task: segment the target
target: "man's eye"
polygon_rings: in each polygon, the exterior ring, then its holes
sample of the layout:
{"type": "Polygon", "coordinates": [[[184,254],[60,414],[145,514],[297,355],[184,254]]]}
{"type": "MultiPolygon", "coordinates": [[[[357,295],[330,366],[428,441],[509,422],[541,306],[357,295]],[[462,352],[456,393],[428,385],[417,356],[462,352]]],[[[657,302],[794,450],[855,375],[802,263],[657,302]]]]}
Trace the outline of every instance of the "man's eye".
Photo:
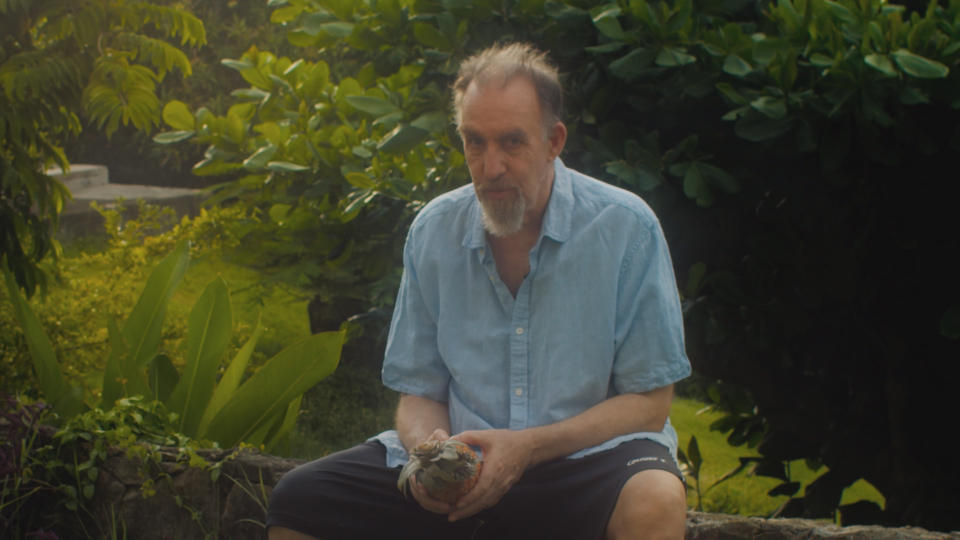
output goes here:
{"type": "Polygon", "coordinates": [[[518,137],[510,137],[503,139],[502,143],[505,148],[510,149],[514,149],[522,146],[523,142],[522,138],[518,137]]]}

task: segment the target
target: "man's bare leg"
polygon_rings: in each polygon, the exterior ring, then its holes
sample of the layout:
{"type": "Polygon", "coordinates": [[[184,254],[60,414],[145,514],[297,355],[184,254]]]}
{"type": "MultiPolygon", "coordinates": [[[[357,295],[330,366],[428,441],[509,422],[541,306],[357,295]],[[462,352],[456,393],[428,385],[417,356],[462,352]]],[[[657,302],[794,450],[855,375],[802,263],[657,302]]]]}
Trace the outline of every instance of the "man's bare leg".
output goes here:
{"type": "Polygon", "coordinates": [[[623,487],[607,527],[606,540],[682,540],[685,534],[686,514],[686,493],[682,482],[672,473],[657,469],[648,469],[632,476],[623,487]]]}

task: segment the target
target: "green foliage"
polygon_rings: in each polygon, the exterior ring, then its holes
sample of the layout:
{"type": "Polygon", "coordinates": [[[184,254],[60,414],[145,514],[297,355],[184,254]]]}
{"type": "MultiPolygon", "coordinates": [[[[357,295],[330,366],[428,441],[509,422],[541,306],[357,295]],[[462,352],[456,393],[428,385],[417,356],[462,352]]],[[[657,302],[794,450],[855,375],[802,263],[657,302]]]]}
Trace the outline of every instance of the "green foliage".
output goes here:
{"type": "Polygon", "coordinates": [[[61,146],[80,131],[81,115],[110,134],[128,123],[141,130],[150,130],[160,119],[161,106],[155,87],[173,68],[188,75],[192,68],[184,52],[165,40],[178,39],[180,46],[200,46],[206,41],[202,21],[180,9],[143,2],[80,0],[71,2],[0,2],[0,97],[0,185],[0,262],[12,273],[17,284],[31,297],[37,288],[46,286],[47,277],[38,263],[61,249],[52,234],[57,230],[59,214],[69,195],[64,186],[43,172],[52,164],[66,170],[70,166],[61,146]]]}
{"type": "Polygon", "coordinates": [[[155,141],[168,145],[188,140],[206,147],[205,158],[194,166],[195,174],[223,179],[212,201],[240,201],[248,211],[248,221],[240,226],[245,258],[285,281],[315,292],[311,328],[334,328],[351,315],[383,325],[399,279],[399,254],[407,224],[425,201],[468,180],[466,168],[449,119],[449,79],[459,58],[477,41],[473,32],[493,35],[495,29],[521,33],[531,8],[512,10],[505,7],[496,20],[483,23],[491,8],[489,4],[459,5],[449,11],[436,4],[399,2],[351,3],[301,1],[276,4],[270,20],[286,29],[289,42],[302,49],[304,57],[291,59],[252,47],[237,58],[223,59],[223,65],[236,71],[249,86],[231,91],[236,103],[223,115],[174,101],[165,106],[164,120],[172,130],[155,136],[155,141]]]}
{"type": "MultiPolygon", "coordinates": [[[[169,358],[159,352],[163,322],[168,301],[185,273],[189,254],[187,243],[181,243],[152,272],[137,303],[122,326],[111,319],[109,326],[110,351],[103,374],[102,409],[110,411],[118,398],[129,396],[150,396],[163,401],[173,414],[177,431],[191,437],[209,439],[228,447],[244,441],[269,448],[288,433],[297,414],[302,393],[332,372],[337,363],[343,338],[342,331],[316,334],[288,347],[268,361],[257,373],[238,385],[260,333],[258,329],[228,367],[223,386],[217,388],[215,377],[232,332],[231,309],[226,284],[219,278],[210,283],[194,306],[189,320],[187,336],[187,354],[182,372],[178,373],[169,358]]],[[[75,417],[82,408],[82,388],[66,383],[48,337],[7,273],[8,295],[17,306],[16,315],[24,330],[38,376],[37,382],[46,399],[66,418],[75,417]]]]}
{"type": "Polygon", "coordinates": [[[749,400],[719,393],[732,443],[755,444],[764,459],[756,468],[781,476],[785,464],[806,458],[826,465],[825,473],[801,493],[787,482],[777,491],[796,494],[781,514],[832,517],[844,488],[865,477],[888,497],[883,516],[842,511],[844,522],[885,520],[948,529],[955,521],[956,496],[936,481],[952,458],[929,440],[928,410],[941,410],[936,396],[949,395],[958,355],[952,314],[959,298],[956,263],[943,258],[958,249],[952,206],[958,187],[942,175],[960,158],[958,3],[954,0],[913,11],[876,0],[683,1],[557,2],[353,2],[295,0],[274,2],[271,18],[304,56],[279,56],[255,47],[223,63],[244,80],[226,114],[175,103],[167,107],[165,144],[193,141],[207,148],[194,172],[223,179],[216,200],[242,202],[247,214],[237,227],[248,259],[267,266],[280,278],[316,291],[316,328],[338,324],[349,316],[388,307],[396,285],[399,249],[409,218],[432,195],[467,180],[461,154],[446,119],[450,80],[462,56],[499,39],[528,39],[548,50],[560,65],[567,91],[569,141],[564,159],[571,165],[642,194],[660,214],[685,288],[684,302],[690,354],[701,374],[749,390],[749,400]]]}
{"type": "Polygon", "coordinates": [[[42,404],[4,396],[0,413],[4,419],[2,445],[3,465],[0,469],[0,531],[4,538],[27,538],[52,534],[57,537],[95,538],[116,537],[116,522],[105,522],[92,508],[101,465],[109,457],[121,452],[139,461],[140,492],[143,497],[155,496],[158,483],[172,483],[172,478],[159,465],[164,456],[172,454],[176,461],[208,472],[215,481],[224,462],[209,463],[197,453],[200,444],[174,430],[176,416],[158,402],[136,397],[120,399],[110,410],[92,409],[71,418],[58,430],[48,425],[59,420],[42,404]]]}
{"type": "MultiPolygon", "coordinates": [[[[306,334],[309,328],[302,317],[304,302],[295,291],[262,281],[257,273],[232,263],[227,254],[237,241],[230,231],[230,224],[240,216],[237,209],[215,207],[180,221],[167,209],[140,204],[136,219],[125,219],[119,210],[100,208],[107,234],[68,242],[60,265],[54,275],[58,285],[30,304],[54,347],[66,379],[82,384],[86,394],[99,394],[102,384],[102,374],[109,351],[107,326],[110,318],[122,321],[135,303],[152,268],[180,242],[189,242],[191,249],[191,269],[172,298],[163,330],[164,353],[172,358],[185,358],[189,308],[196,302],[207,283],[219,275],[227,281],[232,291],[234,330],[227,356],[235,355],[256,326],[258,312],[271,324],[264,327],[247,369],[242,375],[246,375],[285,346],[306,334]]],[[[8,330],[0,334],[0,391],[25,392],[36,399],[37,382],[24,334],[14,314],[14,306],[3,285],[0,289],[0,325],[8,330]]]]}

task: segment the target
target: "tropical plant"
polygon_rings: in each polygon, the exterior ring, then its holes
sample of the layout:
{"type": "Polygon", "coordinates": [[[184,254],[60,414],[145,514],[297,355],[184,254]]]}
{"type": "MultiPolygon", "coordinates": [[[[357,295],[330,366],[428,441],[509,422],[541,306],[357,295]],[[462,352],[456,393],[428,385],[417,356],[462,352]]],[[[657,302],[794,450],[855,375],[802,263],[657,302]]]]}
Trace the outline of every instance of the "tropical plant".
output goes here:
{"type": "Polygon", "coordinates": [[[0,110],[5,111],[0,118],[0,262],[6,266],[29,297],[48,280],[39,262],[60,250],[54,234],[58,227],[58,216],[70,194],[62,184],[45,172],[52,164],[68,170],[69,162],[61,146],[81,130],[81,117],[87,118],[108,134],[127,124],[148,132],[160,119],[161,104],[157,96],[157,85],[174,69],[186,75],[192,72],[191,63],[183,51],[166,40],[177,39],[180,46],[198,46],[206,42],[202,21],[179,8],[125,0],[81,0],[71,1],[0,0],[0,110]]]}
{"type": "MultiPolygon", "coordinates": [[[[162,402],[173,415],[175,431],[196,439],[207,439],[227,447],[243,442],[273,448],[294,426],[303,393],[335,369],[344,337],[343,331],[314,334],[289,346],[271,358],[253,374],[244,380],[250,358],[261,332],[259,325],[217,381],[218,370],[232,331],[232,312],[226,285],[220,277],[211,282],[193,307],[189,318],[186,354],[179,372],[169,356],[160,352],[161,330],[168,300],[186,271],[189,254],[188,244],[182,243],[153,270],[138,301],[122,326],[111,319],[108,330],[111,347],[104,372],[99,406],[108,411],[121,397],[142,396],[162,402]]],[[[81,388],[68,382],[62,375],[53,347],[26,301],[20,294],[10,273],[5,271],[7,287],[28,344],[43,396],[62,417],[70,418],[87,409],[94,396],[84,396],[81,388]]]]}
{"type": "Polygon", "coordinates": [[[751,464],[785,480],[777,494],[793,489],[784,464],[803,457],[827,465],[820,479],[780,510],[782,515],[833,517],[844,487],[863,477],[885,494],[886,508],[860,505],[839,509],[844,522],[883,521],[956,529],[957,496],[939,479],[957,467],[947,448],[928,435],[940,427],[928,412],[945,409],[959,354],[957,266],[944,257],[958,249],[953,206],[959,184],[944,175],[960,157],[960,74],[960,1],[932,2],[917,11],[875,0],[675,1],[624,0],[606,3],[523,0],[507,2],[275,0],[271,20],[286,27],[291,43],[320,51],[302,59],[280,57],[256,48],[225,64],[236,69],[250,86],[233,91],[237,103],[223,116],[171,103],[164,118],[175,131],[158,136],[161,142],[192,140],[207,146],[196,173],[223,175],[219,199],[244,202],[249,218],[252,258],[269,263],[280,276],[315,288],[331,322],[389,304],[399,267],[397,254],[409,219],[425,199],[466,179],[456,140],[440,120],[454,68],[463,55],[500,39],[528,39],[548,50],[560,66],[567,91],[568,164],[642,194],[661,217],[684,290],[689,352],[700,375],[748,390],[749,402],[714,391],[731,415],[718,426],[731,431],[731,443],[756,444],[766,461],[751,464]]]}
{"type": "MultiPolygon", "coordinates": [[[[305,51],[304,58],[281,57],[253,46],[239,58],[223,59],[223,64],[237,71],[249,86],[231,92],[236,102],[224,116],[173,101],[164,108],[164,121],[173,129],[154,138],[165,145],[188,141],[206,146],[205,158],[193,167],[196,174],[224,179],[212,201],[243,202],[250,220],[241,227],[247,260],[316,294],[311,306],[311,329],[333,329],[350,316],[372,331],[373,341],[388,318],[399,277],[400,251],[408,222],[427,200],[468,180],[463,157],[449,118],[449,81],[457,62],[477,39],[472,35],[523,34],[527,25],[521,12],[505,10],[486,22],[498,2],[459,3],[448,11],[438,3],[382,0],[375,2],[273,2],[271,21],[286,29],[289,42],[305,51]]],[[[375,347],[362,353],[377,355],[375,347]]]]}

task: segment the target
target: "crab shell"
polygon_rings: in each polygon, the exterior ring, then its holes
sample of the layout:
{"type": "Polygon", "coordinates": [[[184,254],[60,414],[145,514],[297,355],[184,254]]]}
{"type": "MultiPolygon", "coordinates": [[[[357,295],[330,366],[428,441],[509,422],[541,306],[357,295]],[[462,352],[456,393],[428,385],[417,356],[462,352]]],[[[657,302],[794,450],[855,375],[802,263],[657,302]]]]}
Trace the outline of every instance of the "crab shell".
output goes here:
{"type": "Polygon", "coordinates": [[[410,458],[401,471],[397,485],[399,490],[405,495],[409,486],[410,478],[414,476],[432,498],[452,504],[473,487],[478,479],[481,466],[481,461],[476,453],[469,445],[455,439],[448,439],[443,441],[432,440],[422,443],[410,451],[410,458]]]}

